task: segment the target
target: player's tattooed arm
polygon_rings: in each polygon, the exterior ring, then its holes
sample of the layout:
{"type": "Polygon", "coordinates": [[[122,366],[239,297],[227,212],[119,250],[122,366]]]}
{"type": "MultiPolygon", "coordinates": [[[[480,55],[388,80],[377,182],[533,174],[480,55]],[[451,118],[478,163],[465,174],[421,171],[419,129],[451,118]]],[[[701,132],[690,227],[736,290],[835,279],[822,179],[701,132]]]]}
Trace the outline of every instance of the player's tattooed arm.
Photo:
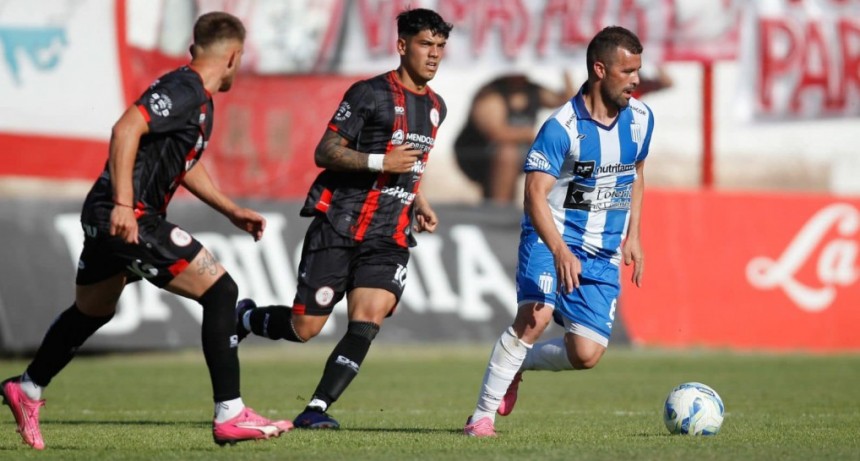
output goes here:
{"type": "Polygon", "coordinates": [[[336,171],[368,171],[368,154],[362,153],[348,147],[349,141],[332,130],[327,130],[315,149],[315,162],[317,166],[336,171]]]}
{"type": "Polygon", "coordinates": [[[349,141],[332,130],[327,130],[317,147],[315,153],[315,162],[317,166],[335,171],[360,171],[367,172],[399,174],[411,172],[416,162],[423,158],[425,154],[421,149],[417,149],[408,143],[400,144],[386,153],[381,152],[368,154],[357,151],[348,147],[349,141]]]}

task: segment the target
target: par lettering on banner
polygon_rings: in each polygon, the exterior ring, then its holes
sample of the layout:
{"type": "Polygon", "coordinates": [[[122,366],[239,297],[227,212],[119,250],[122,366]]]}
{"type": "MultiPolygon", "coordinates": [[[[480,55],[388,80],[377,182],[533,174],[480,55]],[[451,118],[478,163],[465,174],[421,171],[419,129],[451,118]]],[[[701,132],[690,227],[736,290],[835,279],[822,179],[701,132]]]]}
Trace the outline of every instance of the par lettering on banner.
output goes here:
{"type": "Polygon", "coordinates": [[[798,119],[832,117],[855,117],[860,115],[860,2],[848,2],[832,0],[765,0],[748,3],[742,33],[741,67],[745,86],[740,93],[739,106],[743,116],[764,119],[798,119]]]}

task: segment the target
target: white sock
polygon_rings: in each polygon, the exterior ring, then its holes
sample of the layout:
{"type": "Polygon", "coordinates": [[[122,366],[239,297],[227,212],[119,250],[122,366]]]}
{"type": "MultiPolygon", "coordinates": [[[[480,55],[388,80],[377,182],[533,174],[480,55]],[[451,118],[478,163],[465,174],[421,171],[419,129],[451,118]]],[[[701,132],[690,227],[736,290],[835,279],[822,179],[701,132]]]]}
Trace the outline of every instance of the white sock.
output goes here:
{"type": "Polygon", "coordinates": [[[34,383],[26,372],[22,376],[20,382],[21,390],[26,394],[28,398],[35,400],[41,400],[42,396],[43,387],[38,385],[34,383]]]}
{"type": "Polygon", "coordinates": [[[515,375],[518,371],[531,346],[516,337],[513,328],[509,327],[500,337],[493,348],[483,380],[476,407],[472,417],[473,422],[477,421],[482,418],[487,417],[494,421],[497,410],[515,375]]]}
{"type": "Polygon", "coordinates": [[[530,349],[522,364],[520,371],[531,370],[540,370],[553,371],[572,370],[573,366],[568,359],[563,337],[559,337],[537,343],[530,349]]]}
{"type": "Polygon", "coordinates": [[[327,403],[320,399],[314,398],[309,402],[307,406],[320,409],[320,411],[325,412],[327,409],[327,403]]]}
{"type": "Polygon", "coordinates": [[[226,401],[216,402],[215,407],[214,416],[215,422],[222,423],[235,417],[241,413],[245,406],[241,397],[226,401]]]}

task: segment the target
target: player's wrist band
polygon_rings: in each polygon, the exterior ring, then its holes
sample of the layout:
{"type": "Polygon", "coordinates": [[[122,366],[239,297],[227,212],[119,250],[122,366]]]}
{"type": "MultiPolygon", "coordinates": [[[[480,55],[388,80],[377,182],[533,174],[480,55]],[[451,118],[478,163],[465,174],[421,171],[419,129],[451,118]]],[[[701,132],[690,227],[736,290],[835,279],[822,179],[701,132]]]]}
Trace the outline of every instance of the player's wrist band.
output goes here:
{"type": "Polygon", "coordinates": [[[385,154],[369,154],[368,157],[368,165],[367,163],[368,169],[372,172],[383,172],[383,168],[384,158],[385,154]]]}
{"type": "Polygon", "coordinates": [[[113,203],[115,206],[124,207],[132,209],[134,208],[133,206],[125,204],[122,203],[117,201],[113,201],[113,203]]]}

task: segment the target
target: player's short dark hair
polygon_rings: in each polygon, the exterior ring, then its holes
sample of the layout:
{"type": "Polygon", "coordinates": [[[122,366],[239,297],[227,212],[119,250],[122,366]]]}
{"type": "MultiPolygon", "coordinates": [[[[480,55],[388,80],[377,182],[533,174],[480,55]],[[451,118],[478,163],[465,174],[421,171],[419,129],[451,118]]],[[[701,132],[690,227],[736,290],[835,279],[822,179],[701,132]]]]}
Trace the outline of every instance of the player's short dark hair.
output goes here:
{"type": "Polygon", "coordinates": [[[397,19],[398,36],[402,38],[413,36],[424,30],[430,30],[435,35],[439,35],[447,39],[451,30],[453,29],[453,24],[446,22],[437,12],[427,9],[418,8],[414,9],[408,9],[398,14],[397,19]]]}
{"type": "Polygon", "coordinates": [[[246,30],[240,19],[228,13],[216,11],[204,14],[198,18],[194,26],[193,35],[194,45],[201,48],[205,48],[214,43],[224,40],[237,40],[244,43],[246,34],[246,30]]]}
{"type": "Polygon", "coordinates": [[[639,39],[634,33],[627,29],[619,26],[609,26],[597,33],[590,42],[587,48],[587,64],[589,73],[592,72],[594,63],[599,61],[610,65],[616,51],[619,46],[633,54],[641,54],[644,49],[639,39]]]}

